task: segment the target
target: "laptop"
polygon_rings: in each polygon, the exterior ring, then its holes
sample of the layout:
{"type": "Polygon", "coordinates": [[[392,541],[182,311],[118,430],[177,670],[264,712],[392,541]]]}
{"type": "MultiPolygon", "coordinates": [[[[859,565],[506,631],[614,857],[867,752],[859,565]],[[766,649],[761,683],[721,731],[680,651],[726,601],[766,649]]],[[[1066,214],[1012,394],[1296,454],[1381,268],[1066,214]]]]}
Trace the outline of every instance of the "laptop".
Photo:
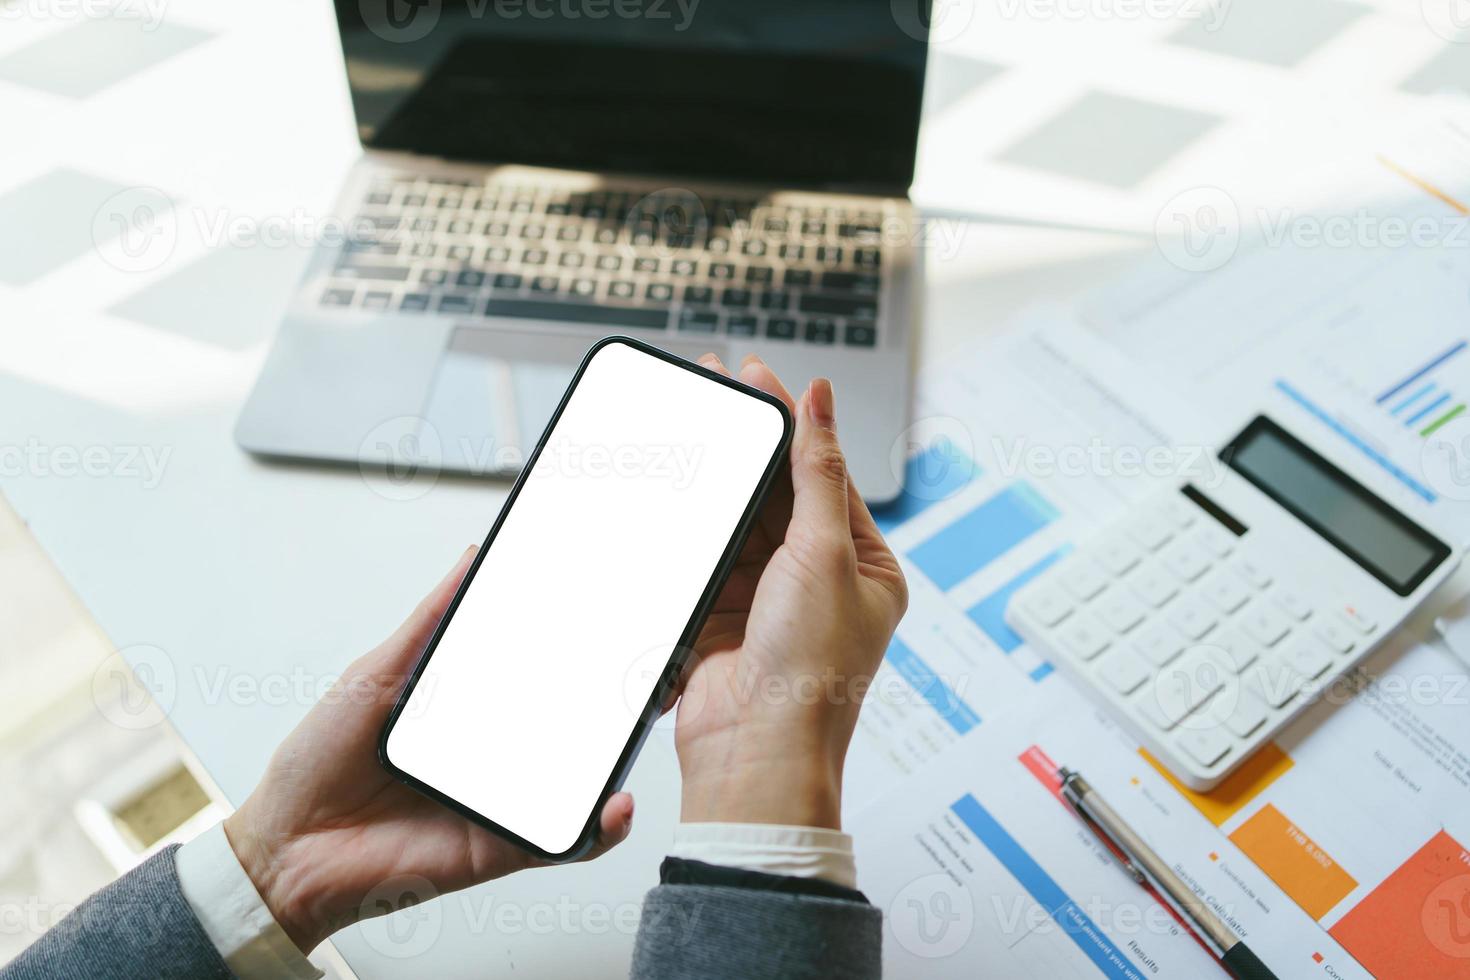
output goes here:
{"type": "Polygon", "coordinates": [[[337,0],[336,11],[362,154],[349,173],[335,209],[343,233],[318,245],[236,427],[237,443],[258,456],[404,465],[495,475],[518,471],[582,355],[601,335],[624,333],[689,358],[713,350],[733,368],[751,352],[764,358],[794,390],[816,376],[832,377],[839,396],[839,422],[856,487],[874,505],[900,493],[911,384],[911,340],[920,298],[920,227],[906,193],[913,176],[927,52],[924,0],[834,0],[337,0]]]}

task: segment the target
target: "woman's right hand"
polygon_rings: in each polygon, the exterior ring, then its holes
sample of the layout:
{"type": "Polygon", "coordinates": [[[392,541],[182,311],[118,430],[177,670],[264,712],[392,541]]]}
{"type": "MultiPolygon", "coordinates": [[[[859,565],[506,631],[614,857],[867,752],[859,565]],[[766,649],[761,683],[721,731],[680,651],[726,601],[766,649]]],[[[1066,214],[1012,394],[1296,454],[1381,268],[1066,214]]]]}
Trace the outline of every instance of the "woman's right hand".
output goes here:
{"type": "MultiPolygon", "coordinates": [[[[908,601],[903,572],[852,485],[837,437],[833,386],[818,378],[795,400],[765,363],[752,356],[741,365],[738,379],[784,400],[796,418],[789,470],[774,488],[696,644],[695,655],[685,675],[676,728],[676,743],[683,776],[683,821],[744,822],[839,828],[843,763],[863,699],[908,601]]],[[[729,374],[711,353],[699,361],[707,368],[729,374]]]]}

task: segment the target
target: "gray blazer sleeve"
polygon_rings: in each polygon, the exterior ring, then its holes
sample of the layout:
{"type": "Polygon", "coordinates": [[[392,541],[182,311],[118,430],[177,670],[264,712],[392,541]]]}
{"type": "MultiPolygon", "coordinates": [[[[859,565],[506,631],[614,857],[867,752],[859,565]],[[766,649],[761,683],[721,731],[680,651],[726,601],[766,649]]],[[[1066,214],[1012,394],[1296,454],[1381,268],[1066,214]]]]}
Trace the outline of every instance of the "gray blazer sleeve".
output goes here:
{"type": "Polygon", "coordinates": [[[711,980],[878,980],[881,975],[881,912],[867,903],[848,899],[726,886],[667,884],[654,888],[645,899],[633,957],[632,980],[683,980],[694,976],[711,980]]]}
{"type": "Polygon", "coordinates": [[[106,977],[110,980],[233,980],[233,976],[183,896],[175,865],[176,845],[161,852],[81,904],[8,965],[0,969],[0,980],[52,980],[56,978],[106,977]]]}

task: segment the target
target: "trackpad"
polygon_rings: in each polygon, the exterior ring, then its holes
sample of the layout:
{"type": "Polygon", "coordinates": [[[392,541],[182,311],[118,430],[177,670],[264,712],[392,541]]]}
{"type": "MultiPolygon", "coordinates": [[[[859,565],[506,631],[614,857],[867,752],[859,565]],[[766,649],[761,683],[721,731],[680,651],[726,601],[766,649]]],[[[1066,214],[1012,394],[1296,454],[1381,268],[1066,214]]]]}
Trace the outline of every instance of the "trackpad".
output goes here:
{"type": "MultiPolygon", "coordinates": [[[[445,468],[490,474],[518,472],[556,408],[577,367],[596,338],[582,335],[462,327],[455,330],[440,360],[424,413],[428,431],[424,436],[437,435],[445,468]]],[[[723,353],[718,342],[696,348],[685,343],[656,345],[690,360],[711,349],[723,353]]]]}

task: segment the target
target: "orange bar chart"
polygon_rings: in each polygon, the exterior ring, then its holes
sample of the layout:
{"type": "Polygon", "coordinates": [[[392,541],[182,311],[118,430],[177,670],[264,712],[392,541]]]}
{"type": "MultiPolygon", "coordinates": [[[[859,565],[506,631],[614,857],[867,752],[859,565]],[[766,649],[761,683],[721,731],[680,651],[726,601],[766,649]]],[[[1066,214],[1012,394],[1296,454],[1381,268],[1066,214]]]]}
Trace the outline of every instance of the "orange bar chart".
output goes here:
{"type": "Polygon", "coordinates": [[[1303,831],[1272,805],[1267,804],[1230,834],[1230,839],[1295,902],[1314,919],[1321,918],[1357,887],[1357,882],[1303,831]]]}
{"type": "Polygon", "coordinates": [[[1470,975],[1470,853],[1442,830],[1373,890],[1329,930],[1330,934],[1366,968],[1385,980],[1462,980],[1470,975]]]}

